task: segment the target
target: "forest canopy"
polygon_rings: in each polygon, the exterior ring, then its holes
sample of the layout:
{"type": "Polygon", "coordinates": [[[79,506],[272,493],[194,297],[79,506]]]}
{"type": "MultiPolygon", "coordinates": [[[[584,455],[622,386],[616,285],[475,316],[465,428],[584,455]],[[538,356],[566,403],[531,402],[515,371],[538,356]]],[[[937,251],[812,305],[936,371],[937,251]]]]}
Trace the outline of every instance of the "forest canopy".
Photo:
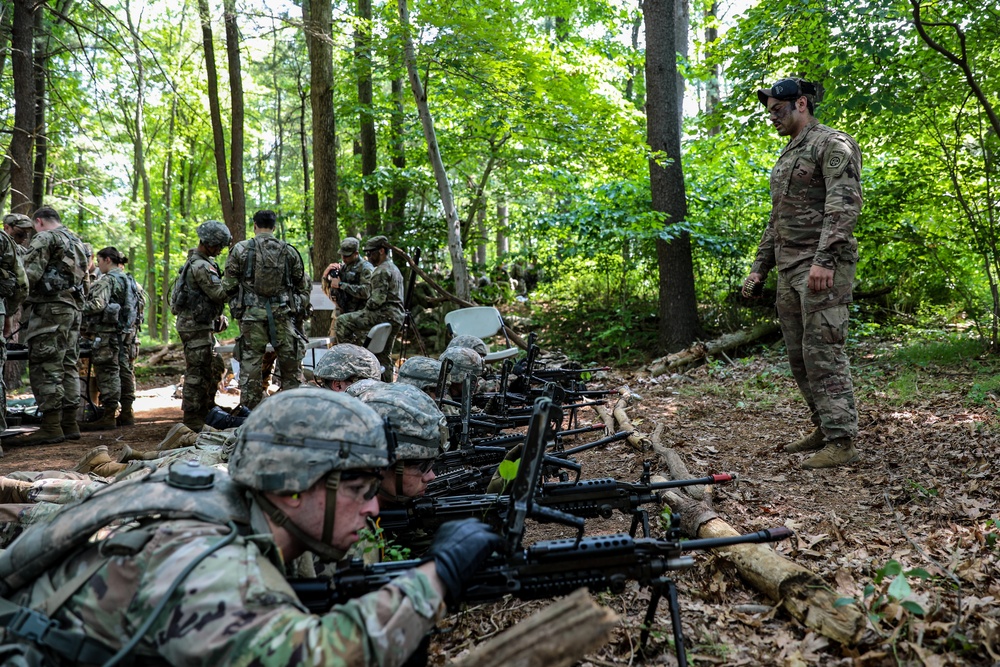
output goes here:
{"type": "Polygon", "coordinates": [[[164,296],[202,221],[217,218],[244,233],[252,211],[266,207],[279,212],[279,234],[301,249],[314,279],[335,256],[340,237],[385,233],[402,249],[422,248],[425,266],[456,272],[452,288],[484,302],[510,304],[520,291],[540,320],[591,324],[577,351],[584,357],[633,358],[656,340],[661,244],[689,238],[699,325],[707,334],[743,326],[769,313],[742,308],[731,299],[748,270],[769,210],[768,174],[784,142],[769,125],[753,91],[785,76],[800,75],[822,86],[819,121],[854,135],[864,151],[864,210],[856,232],[860,247],[857,290],[892,289],[877,303],[882,313],[964,323],[995,347],[1000,306],[996,178],[1000,65],[1000,8],[966,1],[862,0],[742,3],[646,3],[647,13],[664,6],[677,32],[677,69],[685,84],[681,153],[687,216],[667,218],[652,205],[650,169],[662,157],[649,147],[644,15],[637,0],[396,2],[271,3],[203,0],[178,2],[1,0],[0,13],[0,125],[3,129],[0,208],[29,213],[43,203],[59,209],[68,225],[96,247],[115,244],[130,257],[130,268],[155,298],[147,313],[147,337],[166,340],[173,334],[164,296]],[[428,118],[440,156],[438,170],[428,149],[428,118]],[[456,269],[467,261],[468,280],[456,269]]]}

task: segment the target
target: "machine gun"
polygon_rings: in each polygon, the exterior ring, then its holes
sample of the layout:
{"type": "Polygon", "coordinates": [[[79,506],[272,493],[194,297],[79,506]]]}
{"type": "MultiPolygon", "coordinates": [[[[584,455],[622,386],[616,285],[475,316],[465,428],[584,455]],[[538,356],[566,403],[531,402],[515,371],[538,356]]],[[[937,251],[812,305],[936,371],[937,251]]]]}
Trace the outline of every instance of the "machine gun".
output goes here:
{"type": "MultiPolygon", "coordinates": [[[[786,527],[781,527],[733,537],[680,541],[679,518],[675,512],[667,539],[635,538],[626,534],[582,537],[582,519],[535,503],[543,463],[545,426],[548,422],[550,401],[544,398],[537,400],[522,460],[509,497],[501,531],[504,543],[503,552],[490,557],[468,585],[460,601],[470,603],[496,600],[508,595],[527,600],[567,594],[583,586],[593,591],[623,592],[627,581],[632,580],[653,590],[640,640],[644,646],[660,600],[666,592],[679,665],[687,666],[675,584],[666,575],[671,571],[691,566],[694,560],[684,553],[744,543],[772,542],[788,538],[792,533],[786,527]],[[576,538],[542,541],[528,547],[522,545],[527,518],[553,521],[576,527],[581,531],[576,538]]],[[[422,562],[417,560],[367,565],[355,559],[329,579],[302,579],[290,581],[302,603],[314,613],[325,613],[333,606],[376,590],[422,562]]]]}
{"type": "MultiPolygon", "coordinates": [[[[644,538],[649,536],[649,523],[646,505],[662,503],[661,490],[704,484],[714,484],[732,481],[733,477],[727,474],[716,474],[701,478],[650,483],[648,462],[646,463],[642,481],[635,483],[623,482],[610,478],[589,479],[575,482],[562,482],[542,484],[538,487],[534,501],[539,506],[553,509],[580,518],[610,518],[616,510],[634,518],[629,533],[633,537],[639,527],[644,538]]],[[[499,530],[503,526],[510,503],[510,496],[495,494],[476,494],[441,497],[424,497],[412,500],[404,508],[381,510],[378,519],[379,525],[388,535],[416,530],[433,533],[445,522],[469,518],[477,518],[499,530]]]]}

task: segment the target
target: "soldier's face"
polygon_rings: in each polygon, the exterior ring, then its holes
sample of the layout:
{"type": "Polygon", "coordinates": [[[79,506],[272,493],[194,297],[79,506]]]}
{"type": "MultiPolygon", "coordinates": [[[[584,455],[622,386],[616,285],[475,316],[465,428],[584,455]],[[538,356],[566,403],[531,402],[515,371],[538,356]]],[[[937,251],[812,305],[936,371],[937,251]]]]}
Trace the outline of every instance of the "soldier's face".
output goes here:
{"type": "Polygon", "coordinates": [[[795,106],[797,102],[785,100],[778,100],[774,98],[768,98],[767,108],[769,120],[776,129],[780,136],[788,136],[792,134],[797,124],[797,112],[795,106]]]}
{"type": "Polygon", "coordinates": [[[426,492],[427,486],[437,477],[432,468],[433,460],[410,460],[405,462],[403,469],[401,490],[398,488],[400,476],[391,471],[383,477],[382,486],[383,492],[391,496],[401,495],[410,498],[422,497],[426,492]]]}
{"type": "MultiPolygon", "coordinates": [[[[336,513],[333,532],[332,544],[336,549],[347,550],[359,539],[359,532],[366,527],[368,518],[377,515],[379,509],[376,495],[380,482],[380,478],[364,476],[358,479],[343,480],[338,487],[336,513]]],[[[323,503],[325,511],[325,495],[323,503]]]]}

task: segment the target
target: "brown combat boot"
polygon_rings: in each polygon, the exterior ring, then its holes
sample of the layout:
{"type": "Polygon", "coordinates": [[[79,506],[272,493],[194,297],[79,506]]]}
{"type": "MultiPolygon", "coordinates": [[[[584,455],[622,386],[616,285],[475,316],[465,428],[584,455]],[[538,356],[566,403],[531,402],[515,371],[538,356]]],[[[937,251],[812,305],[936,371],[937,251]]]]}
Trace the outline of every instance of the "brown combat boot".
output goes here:
{"type": "Polygon", "coordinates": [[[124,444],[122,452],[118,455],[118,463],[127,463],[131,461],[152,460],[161,458],[164,454],[159,451],[145,452],[133,450],[130,446],[124,444]]]}
{"type": "Polygon", "coordinates": [[[6,477],[0,477],[0,504],[23,504],[31,502],[28,493],[32,486],[31,482],[24,481],[13,479],[6,477]]]}
{"type": "Polygon", "coordinates": [[[859,460],[860,456],[854,445],[854,440],[850,438],[843,438],[829,441],[824,448],[807,459],[800,465],[804,469],[816,469],[829,468],[852,463],[859,460]]]}
{"type": "Polygon", "coordinates": [[[177,423],[167,433],[164,439],[156,446],[156,451],[161,452],[188,446],[194,445],[197,438],[198,433],[190,429],[183,423],[177,423]]]}
{"type": "Polygon", "coordinates": [[[819,428],[815,428],[812,432],[796,441],[787,445],[783,448],[786,453],[796,453],[821,450],[824,446],[824,436],[819,428]]]}
{"type": "Polygon", "coordinates": [[[64,407],[61,412],[61,416],[60,425],[63,431],[64,436],[66,440],[79,440],[81,435],[76,416],[77,414],[77,407],[64,407]]]}
{"type": "Polygon", "coordinates": [[[121,408],[116,420],[117,426],[131,426],[135,424],[135,422],[132,403],[123,401],[121,404],[121,408]]]}
{"type": "Polygon", "coordinates": [[[101,417],[94,421],[86,422],[79,427],[83,431],[94,431],[113,430],[117,428],[115,416],[119,404],[113,402],[109,402],[103,406],[103,412],[101,417]]]}
{"type": "Polygon", "coordinates": [[[126,468],[127,464],[119,463],[114,461],[109,454],[107,446],[102,445],[91,450],[84,456],[74,469],[77,472],[85,474],[92,473],[104,477],[112,477],[126,468]]]}
{"type": "Polygon", "coordinates": [[[18,444],[23,446],[28,445],[32,445],[53,444],[63,442],[66,438],[61,426],[60,421],[62,416],[60,411],[51,411],[43,414],[41,427],[35,432],[25,436],[18,438],[18,444]]]}

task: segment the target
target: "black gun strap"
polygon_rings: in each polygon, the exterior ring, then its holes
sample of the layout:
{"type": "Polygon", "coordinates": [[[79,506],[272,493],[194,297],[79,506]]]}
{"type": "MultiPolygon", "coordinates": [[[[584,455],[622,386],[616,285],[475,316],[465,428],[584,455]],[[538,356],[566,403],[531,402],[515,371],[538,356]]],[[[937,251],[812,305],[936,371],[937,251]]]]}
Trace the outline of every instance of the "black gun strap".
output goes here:
{"type": "Polygon", "coordinates": [[[41,612],[18,605],[0,597],[0,627],[4,627],[9,635],[21,640],[28,640],[57,654],[69,664],[104,664],[116,653],[101,642],[82,633],[60,629],[55,622],[41,612]]]}

